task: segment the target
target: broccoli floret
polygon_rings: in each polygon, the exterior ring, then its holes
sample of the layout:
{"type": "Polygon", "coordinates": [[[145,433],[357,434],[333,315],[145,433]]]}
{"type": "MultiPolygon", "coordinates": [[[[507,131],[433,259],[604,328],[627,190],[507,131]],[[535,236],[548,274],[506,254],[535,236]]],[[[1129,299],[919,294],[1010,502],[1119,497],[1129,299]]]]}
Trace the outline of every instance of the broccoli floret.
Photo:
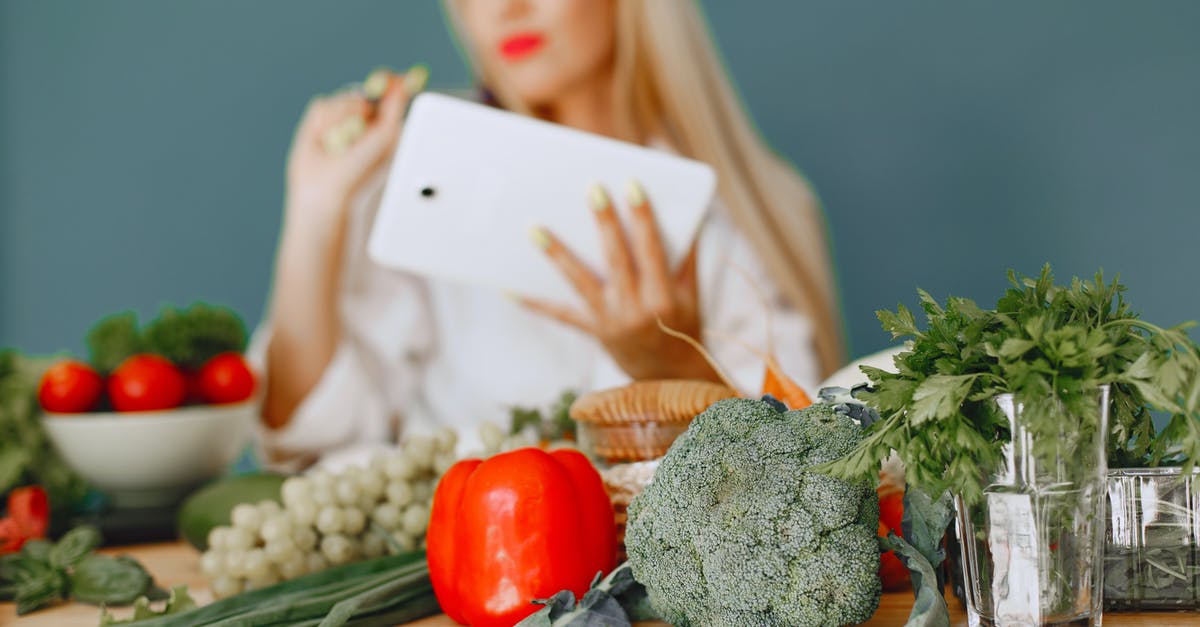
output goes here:
{"type": "Polygon", "coordinates": [[[108,373],[114,370],[126,359],[142,350],[143,340],[138,324],[136,312],[127,311],[108,316],[97,322],[87,333],[86,340],[91,364],[101,373],[108,373]]]}
{"type": "Polygon", "coordinates": [[[629,506],[625,543],[635,578],[645,586],[654,609],[669,623],[681,626],[847,625],[863,622],[875,613],[880,596],[877,495],[870,485],[843,481],[810,471],[810,467],[845,456],[862,440],[861,428],[830,404],[820,403],[798,411],[780,412],[764,401],[731,398],[714,404],[697,418],[662,459],[651,484],[629,506]]]}
{"type": "Polygon", "coordinates": [[[144,330],[145,347],[148,351],[160,354],[180,367],[187,369],[197,369],[213,356],[225,352],[242,352],[246,345],[246,329],[238,315],[228,308],[196,303],[185,309],[164,307],[157,319],[147,324],[144,330]]]}

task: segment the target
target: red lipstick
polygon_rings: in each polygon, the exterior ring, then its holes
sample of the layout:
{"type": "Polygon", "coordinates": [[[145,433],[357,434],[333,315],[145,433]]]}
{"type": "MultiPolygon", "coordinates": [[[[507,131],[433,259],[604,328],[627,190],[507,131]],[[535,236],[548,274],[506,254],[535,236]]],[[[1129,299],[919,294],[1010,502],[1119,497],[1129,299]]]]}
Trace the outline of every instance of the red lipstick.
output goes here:
{"type": "Polygon", "coordinates": [[[545,41],[541,34],[529,32],[527,33],[517,33],[505,39],[500,43],[499,50],[502,57],[509,60],[516,60],[522,58],[531,54],[540,48],[545,41]]]}

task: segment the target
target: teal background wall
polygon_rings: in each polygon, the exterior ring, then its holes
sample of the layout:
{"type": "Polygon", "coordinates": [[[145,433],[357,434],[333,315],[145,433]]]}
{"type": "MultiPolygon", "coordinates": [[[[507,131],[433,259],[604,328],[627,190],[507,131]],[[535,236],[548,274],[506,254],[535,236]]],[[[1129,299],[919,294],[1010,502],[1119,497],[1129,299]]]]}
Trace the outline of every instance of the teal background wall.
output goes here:
{"type": "MultiPolygon", "coordinates": [[[[704,2],[734,78],[764,135],[811,177],[828,210],[853,353],[864,353],[887,345],[872,310],[912,301],[918,284],[940,297],[952,293],[994,302],[1009,266],[1030,274],[1049,260],[1060,275],[1120,272],[1131,288],[1129,297],[1148,319],[1165,324],[1200,317],[1197,236],[1200,231],[1200,4],[1191,0],[1014,2],[932,0],[807,2],[704,2]]],[[[280,218],[283,165],[291,130],[309,96],[359,78],[377,64],[430,63],[433,87],[465,85],[469,80],[434,2],[273,0],[108,1],[0,0],[0,344],[30,351],[80,350],[85,328],[102,314],[131,307],[149,315],[162,304],[204,300],[232,305],[253,324],[263,309],[280,218]]]]}

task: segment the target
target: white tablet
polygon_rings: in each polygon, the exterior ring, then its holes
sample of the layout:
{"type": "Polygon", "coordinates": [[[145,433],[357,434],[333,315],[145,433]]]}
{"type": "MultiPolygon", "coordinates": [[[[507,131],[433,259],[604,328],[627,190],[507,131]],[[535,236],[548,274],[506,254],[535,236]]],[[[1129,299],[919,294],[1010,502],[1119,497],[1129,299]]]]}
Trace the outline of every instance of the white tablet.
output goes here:
{"type": "Polygon", "coordinates": [[[653,204],[672,267],[682,259],[696,234],[715,191],[715,174],[708,165],[659,151],[587,133],[440,94],[425,92],[412,101],[368,246],[369,255],[377,264],[430,277],[563,301],[577,299],[572,287],[531,240],[529,233],[534,226],[546,226],[598,272],[607,275],[599,234],[587,202],[587,191],[594,182],[605,185],[628,226],[624,191],[629,180],[637,179],[653,204]]]}

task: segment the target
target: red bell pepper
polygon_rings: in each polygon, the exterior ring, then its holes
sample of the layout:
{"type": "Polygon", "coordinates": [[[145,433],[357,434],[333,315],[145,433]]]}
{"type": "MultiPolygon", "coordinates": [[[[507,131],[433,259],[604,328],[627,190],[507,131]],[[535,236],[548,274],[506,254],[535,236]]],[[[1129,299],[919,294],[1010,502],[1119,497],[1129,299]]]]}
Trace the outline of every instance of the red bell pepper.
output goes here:
{"type": "Polygon", "coordinates": [[[47,493],[39,486],[29,486],[11,490],[8,499],[8,516],[0,520],[0,554],[19,551],[26,541],[45,537],[49,524],[49,507],[47,493]]]}
{"type": "Polygon", "coordinates": [[[534,448],[526,448],[494,456],[485,461],[475,459],[458,462],[442,478],[435,493],[427,538],[427,558],[433,587],[443,611],[456,622],[477,627],[509,627],[540,608],[530,601],[547,598],[565,588],[581,598],[598,572],[609,572],[616,564],[616,529],[612,505],[597,472],[583,455],[570,449],[547,452],[534,448]]]}

